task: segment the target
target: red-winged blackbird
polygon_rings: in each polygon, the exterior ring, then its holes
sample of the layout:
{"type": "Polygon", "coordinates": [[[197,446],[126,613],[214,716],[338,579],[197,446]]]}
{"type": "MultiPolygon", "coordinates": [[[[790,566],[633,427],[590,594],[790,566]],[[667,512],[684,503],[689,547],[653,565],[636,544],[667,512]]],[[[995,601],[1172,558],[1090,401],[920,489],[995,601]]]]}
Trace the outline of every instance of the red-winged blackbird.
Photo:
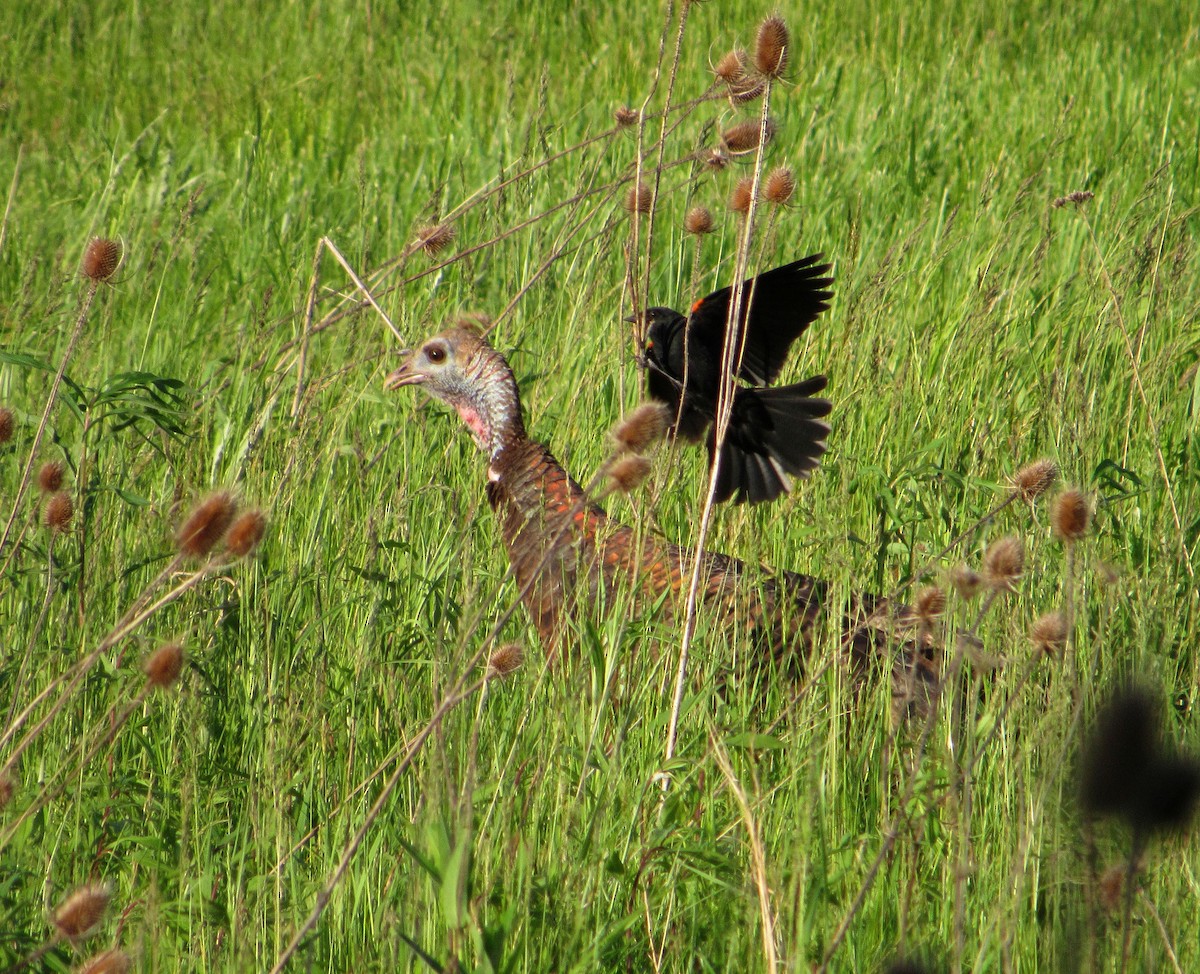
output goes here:
{"type": "MultiPolygon", "coordinates": [[[[735,387],[729,423],[717,473],[715,501],[768,501],[791,489],[790,476],[805,477],[818,466],[830,428],[822,419],[831,411],[830,401],[815,396],[826,387],[826,376],[819,375],[792,385],[764,388],[777,378],[792,344],[828,305],[831,267],[817,253],[758,275],[743,283],[740,337],[741,363],[736,376],[751,385],[735,387]]],[[[715,443],[715,420],[720,386],[722,350],[726,339],[732,289],[727,287],[696,302],[687,317],[666,307],[653,307],[631,319],[644,323],[648,395],[670,405],[677,417],[675,433],[692,442],[699,442],[705,433],[711,463],[715,443]]]]}

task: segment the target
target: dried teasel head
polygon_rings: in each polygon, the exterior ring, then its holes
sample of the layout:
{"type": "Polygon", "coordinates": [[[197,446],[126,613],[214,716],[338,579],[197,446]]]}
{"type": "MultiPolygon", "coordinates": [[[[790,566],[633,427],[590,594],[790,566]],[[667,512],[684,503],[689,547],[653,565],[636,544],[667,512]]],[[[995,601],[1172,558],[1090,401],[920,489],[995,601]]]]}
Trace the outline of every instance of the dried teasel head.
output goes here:
{"type": "Polygon", "coordinates": [[[984,581],[980,574],[965,564],[959,564],[950,571],[949,578],[951,584],[962,599],[968,601],[975,597],[982,589],[984,581]]]}
{"type": "Polygon", "coordinates": [[[763,95],[766,89],[765,81],[751,76],[747,76],[729,85],[727,93],[730,102],[735,106],[755,100],[763,95]]]}
{"type": "Polygon", "coordinates": [[[757,33],[754,56],[755,66],[759,73],[767,77],[776,78],[781,77],[787,66],[790,48],[790,36],[786,23],[777,14],[766,18],[760,25],[757,33]]]}
{"type": "Polygon", "coordinates": [[[653,196],[651,187],[644,183],[639,183],[629,187],[624,202],[625,209],[630,213],[643,214],[650,214],[652,205],[653,196]]]}
{"type": "Polygon", "coordinates": [[[54,533],[61,533],[68,530],[74,514],[73,503],[69,495],[63,491],[57,491],[48,497],[43,512],[43,517],[46,527],[54,533]]]}
{"type": "Polygon", "coordinates": [[[168,643],[155,650],[146,660],[143,668],[147,679],[147,686],[156,689],[167,689],[177,681],[182,671],[184,660],[183,645],[176,643],[168,643]]]}
{"type": "Polygon", "coordinates": [[[486,676],[488,680],[505,678],[513,673],[522,665],[524,658],[523,648],[518,643],[509,643],[498,648],[490,656],[488,662],[486,676]]]}
{"type": "Polygon", "coordinates": [[[1040,459],[1021,468],[1012,478],[1012,485],[1022,498],[1028,502],[1032,502],[1047,491],[1057,479],[1059,473],[1057,464],[1049,459],[1040,459]]]}
{"type": "Polygon", "coordinates": [[[15,430],[15,417],[11,409],[4,407],[0,407],[0,445],[2,445],[11,439],[15,430]]]}
{"type": "Polygon", "coordinates": [[[83,939],[95,931],[104,918],[112,894],[108,884],[95,884],[82,887],[70,894],[57,909],[52,918],[52,922],[59,935],[68,940],[75,941],[83,939]]]}
{"type": "Polygon", "coordinates": [[[985,579],[990,588],[998,591],[1002,590],[1013,591],[1024,569],[1024,550],[1020,539],[1015,536],[1007,536],[992,543],[985,551],[983,562],[985,579]]]}
{"type": "Polygon", "coordinates": [[[1090,521],[1090,510],[1086,499],[1080,491],[1072,488],[1060,492],[1053,500],[1050,517],[1053,532],[1057,537],[1068,543],[1078,541],[1086,534],[1090,521]]]}
{"type": "Polygon", "coordinates": [[[614,119],[618,127],[630,127],[638,123],[640,119],[640,114],[637,110],[627,106],[620,106],[614,113],[614,119]]]}
{"type": "Polygon", "coordinates": [[[0,774],[0,811],[7,807],[16,791],[16,782],[6,771],[0,774]]]}
{"type": "Polygon", "coordinates": [[[710,169],[714,171],[723,171],[728,165],[730,160],[728,154],[722,149],[718,147],[710,150],[703,160],[705,165],[710,169]]]}
{"type": "Polygon", "coordinates": [[[742,177],[735,185],[730,195],[728,206],[730,210],[744,214],[748,213],[753,197],[753,179],[749,177],[742,177]]]}
{"type": "Polygon", "coordinates": [[[793,171],[787,165],[774,168],[768,175],[764,187],[763,195],[766,200],[776,205],[784,206],[790,203],[795,191],[796,183],[793,171]]]}
{"type": "Polygon", "coordinates": [[[713,69],[717,78],[731,85],[744,78],[746,74],[746,57],[745,52],[739,49],[733,49],[722,56],[713,69]]]}
{"type": "Polygon", "coordinates": [[[687,233],[699,236],[714,232],[714,221],[711,211],[706,207],[698,205],[690,209],[685,217],[684,224],[687,233]]]}
{"type": "Polygon", "coordinates": [[[757,149],[761,140],[765,144],[770,142],[775,132],[775,125],[769,118],[764,121],[750,120],[735,124],[721,133],[721,143],[728,153],[735,156],[747,154],[757,149]]]}
{"type": "Polygon", "coordinates": [[[1066,620],[1062,613],[1055,611],[1044,613],[1037,619],[1031,627],[1029,633],[1029,639],[1036,650],[1049,657],[1056,658],[1060,656],[1066,643],[1068,633],[1066,620]]]}
{"type": "Polygon", "coordinates": [[[943,614],[946,606],[946,597],[944,592],[936,586],[929,586],[924,588],[917,594],[914,607],[918,617],[927,624],[934,621],[943,614]]]}
{"type": "Polygon", "coordinates": [[[37,477],[39,489],[44,493],[53,493],[62,487],[64,475],[64,468],[61,462],[49,461],[40,466],[37,477]]]}
{"type": "Polygon", "coordinates": [[[238,558],[245,557],[255,550],[265,533],[266,519],[260,510],[250,510],[237,517],[229,528],[225,538],[225,545],[230,554],[238,558]]]}
{"type": "Polygon", "coordinates": [[[418,247],[430,256],[435,256],[450,246],[456,238],[457,234],[456,228],[450,223],[442,222],[423,226],[417,230],[416,242],[418,247]]]}
{"type": "Polygon", "coordinates": [[[229,529],[236,512],[236,504],[229,492],[221,491],[209,496],[199,504],[177,532],[176,545],[180,552],[188,556],[201,557],[208,555],[229,529]]]}
{"type": "Polygon", "coordinates": [[[126,952],[119,948],[112,948],[86,960],[78,969],[78,974],[128,974],[132,967],[132,960],[126,952]]]}
{"type": "Polygon", "coordinates": [[[108,281],[120,265],[122,254],[122,248],[119,242],[105,238],[93,238],[86,248],[82,264],[82,274],[96,282],[108,281]]]}
{"type": "Polygon", "coordinates": [[[640,405],[613,428],[611,436],[617,450],[623,453],[640,453],[657,444],[664,436],[671,420],[671,410],[665,403],[648,402],[640,405]]]}
{"type": "Polygon", "coordinates": [[[636,454],[631,454],[623,457],[610,466],[607,473],[611,487],[623,493],[629,494],[642,484],[652,469],[651,463],[646,457],[636,454]]]}

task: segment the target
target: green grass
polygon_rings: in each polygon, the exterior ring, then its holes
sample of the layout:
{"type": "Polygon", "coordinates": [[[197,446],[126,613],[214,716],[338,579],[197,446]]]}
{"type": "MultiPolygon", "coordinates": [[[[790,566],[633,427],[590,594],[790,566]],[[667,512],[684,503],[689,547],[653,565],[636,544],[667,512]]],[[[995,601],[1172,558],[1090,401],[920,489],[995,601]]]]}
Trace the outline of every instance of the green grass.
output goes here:
{"type": "MultiPolygon", "coordinates": [[[[758,701],[712,688],[734,645],[701,637],[675,765],[662,767],[678,633],[619,610],[580,629],[578,657],[547,669],[523,610],[500,633],[527,648],[523,669],[447,714],[387,802],[292,968],[426,970],[412,943],[439,964],[508,970],[766,970],[749,829],[718,756],[726,752],[761,844],[781,967],[801,971],[822,958],[893,822],[902,823],[894,853],[867,894],[831,969],[879,971],[892,956],[914,952],[971,970],[1053,971],[1119,967],[1120,915],[1107,916],[1089,943],[1087,852],[1070,773],[1081,728],[1072,722],[1077,671],[1084,717],[1130,674],[1162,691],[1169,740],[1197,749],[1196,545],[1200,531],[1200,283],[1194,242],[1200,229],[1200,19],[1186,4],[1121,2],[1074,12],[1030,0],[1012,5],[783,8],[795,41],[788,85],[772,95],[779,128],[767,161],[796,168],[796,205],[777,215],[754,260],[764,268],[820,248],[836,262],[836,301],[797,349],[788,376],[828,372],[836,427],[821,472],[773,507],[717,511],[710,547],[830,579],[836,591],[890,591],[1006,496],[1005,477],[1046,455],[1098,505],[1072,581],[1043,504],[1011,506],[939,567],[975,562],[988,539],[1017,532],[1029,551],[1027,577],[984,621],[985,650],[1008,661],[994,676],[972,675],[976,742],[1020,689],[977,769],[969,817],[951,797],[954,762],[943,720],[914,773],[916,731],[892,741],[885,684],[855,690],[835,664],[792,706],[789,683],[758,701]],[[1043,665],[1021,689],[1028,623],[1069,592],[1079,606],[1072,660],[1043,665]],[[1050,203],[1075,189],[1097,194],[1081,208],[1050,203]]],[[[612,110],[648,96],[665,12],[611,4],[284,4],[258,14],[242,4],[17,3],[0,12],[0,191],[13,186],[0,255],[0,403],[16,414],[16,436],[0,448],[0,517],[5,519],[84,291],[78,260],[92,234],[121,237],[129,255],[114,284],[100,288],[38,456],[65,462],[77,519],[53,544],[53,587],[47,602],[48,535],[25,497],[0,594],[0,704],[7,719],[97,644],[171,557],[173,531],[196,499],[221,486],[266,509],[270,529],[257,555],[195,586],[104,657],[19,761],[17,792],[0,815],[0,838],[65,767],[66,787],[14,830],[0,854],[0,968],[48,940],[47,911],[83,882],[109,880],[114,910],[89,949],[121,942],[145,970],[267,970],[308,913],[395,761],[516,595],[483,490],[485,464],[453,415],[412,393],[382,391],[398,344],[373,312],[350,315],[311,337],[298,410],[296,349],[317,241],[327,235],[361,274],[405,251],[418,228],[482,188],[611,127],[612,110]],[[141,703],[98,758],[78,760],[143,684],[138,660],[167,639],[183,639],[190,660],[179,690],[141,703]]],[[[521,381],[528,425],[582,481],[604,460],[607,428],[639,399],[624,284],[631,223],[615,187],[388,293],[380,302],[412,343],[463,311],[498,313],[521,294],[495,334],[521,381]]],[[[648,299],[678,306],[731,277],[737,225],[723,202],[748,163],[717,174],[674,167],[663,176],[648,299]],[[720,227],[697,251],[680,223],[692,202],[711,205],[720,227]]],[[[1152,845],[1134,912],[1131,970],[1168,970],[1167,939],[1183,971],[1200,968],[1196,836],[1152,845]]],[[[626,131],[563,158],[463,216],[451,257],[622,173],[636,158],[636,135],[626,131]]],[[[686,543],[700,522],[705,472],[698,454],[661,455],[651,488],[609,508],[686,543]]],[[[675,101],[701,94],[720,53],[752,39],[767,6],[728,1],[690,6],[675,101]]],[[[678,159],[735,112],[714,100],[671,134],[666,159],[678,159]]],[[[354,290],[340,266],[324,255],[318,319],[354,290]]],[[[1106,824],[1097,833],[1102,868],[1122,862],[1128,838],[1106,824]]],[[[36,964],[65,971],[82,955],[59,943],[36,964]]],[[[417,252],[401,274],[434,266],[417,252]]]]}

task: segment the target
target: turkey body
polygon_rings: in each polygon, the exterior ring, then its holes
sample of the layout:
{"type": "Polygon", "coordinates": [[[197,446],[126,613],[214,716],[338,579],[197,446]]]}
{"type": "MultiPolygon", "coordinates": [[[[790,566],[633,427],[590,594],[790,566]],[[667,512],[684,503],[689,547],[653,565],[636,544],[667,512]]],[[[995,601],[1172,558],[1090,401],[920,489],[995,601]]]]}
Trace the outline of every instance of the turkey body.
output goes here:
{"type": "MultiPolygon", "coordinates": [[[[417,384],[455,408],[488,458],[487,490],[522,597],[548,654],[559,652],[570,635],[573,617],[594,618],[611,593],[628,590],[636,600],[657,607],[657,617],[667,625],[678,619],[696,559],[700,560],[700,600],[709,624],[746,649],[759,664],[797,674],[810,653],[817,622],[828,610],[828,585],[800,573],[754,568],[723,554],[689,549],[634,530],[607,515],[570,477],[545,446],[526,436],[515,379],[502,355],[472,329],[456,327],[428,340],[386,379],[388,389],[417,384]]],[[[842,643],[857,669],[878,664],[894,634],[911,630],[911,612],[896,612],[883,599],[852,598],[841,619],[842,643]]],[[[919,664],[911,649],[900,665],[912,669],[919,664]]]]}

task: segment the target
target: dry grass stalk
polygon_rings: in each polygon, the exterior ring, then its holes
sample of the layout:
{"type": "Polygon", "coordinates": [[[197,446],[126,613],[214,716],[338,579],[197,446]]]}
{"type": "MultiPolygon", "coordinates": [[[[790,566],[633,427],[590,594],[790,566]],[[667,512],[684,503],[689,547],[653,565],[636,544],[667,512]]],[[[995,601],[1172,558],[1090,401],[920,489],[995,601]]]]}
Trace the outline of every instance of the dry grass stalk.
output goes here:
{"type": "Polygon", "coordinates": [[[176,546],[182,554],[194,557],[203,557],[208,555],[230,527],[236,512],[236,503],[228,492],[221,491],[210,495],[192,513],[179,530],[176,537],[176,546]]]}
{"type": "Polygon", "coordinates": [[[1053,200],[1051,205],[1056,208],[1060,208],[1069,204],[1078,206],[1089,201],[1095,197],[1094,191],[1075,191],[1059,197],[1053,200]]]}

